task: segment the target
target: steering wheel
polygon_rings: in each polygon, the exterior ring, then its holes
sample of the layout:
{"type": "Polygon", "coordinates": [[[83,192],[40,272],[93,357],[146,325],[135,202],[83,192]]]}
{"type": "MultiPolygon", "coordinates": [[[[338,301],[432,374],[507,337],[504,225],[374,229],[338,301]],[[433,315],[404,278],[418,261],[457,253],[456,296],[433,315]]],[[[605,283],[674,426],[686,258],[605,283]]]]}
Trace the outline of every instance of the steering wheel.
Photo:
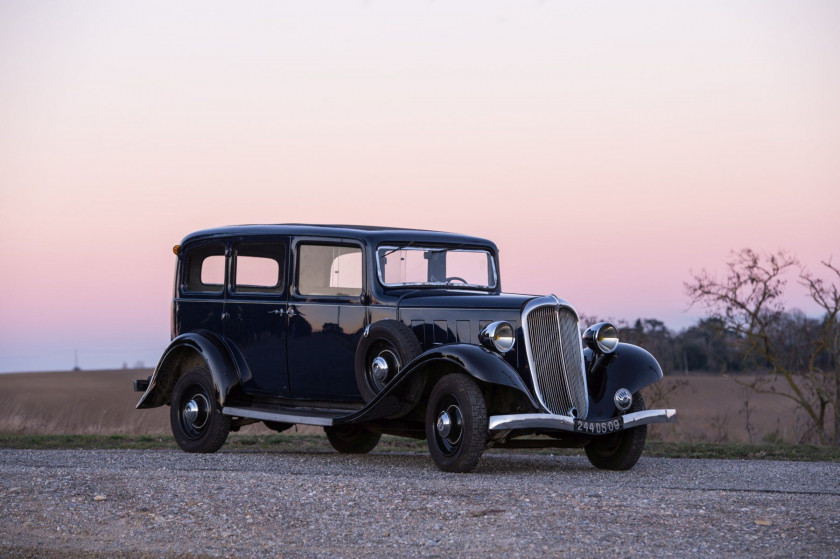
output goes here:
{"type": "Polygon", "coordinates": [[[464,279],[460,277],[455,276],[445,277],[445,283],[449,283],[453,281],[458,281],[466,285],[469,283],[464,279]]]}

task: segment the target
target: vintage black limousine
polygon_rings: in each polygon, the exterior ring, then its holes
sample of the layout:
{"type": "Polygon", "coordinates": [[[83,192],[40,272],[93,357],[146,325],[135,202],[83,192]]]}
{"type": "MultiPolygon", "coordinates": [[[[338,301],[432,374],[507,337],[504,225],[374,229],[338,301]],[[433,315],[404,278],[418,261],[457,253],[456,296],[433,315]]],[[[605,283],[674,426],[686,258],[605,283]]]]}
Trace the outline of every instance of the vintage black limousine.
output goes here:
{"type": "Polygon", "coordinates": [[[278,432],[297,424],[323,426],[330,443],[338,452],[363,453],[374,449],[383,433],[426,439],[432,459],[442,470],[460,472],[473,470],[486,447],[583,447],[593,466],[619,470],[632,468],[643,451],[648,423],[675,422],[675,409],[646,410],[640,390],[663,377],[657,361],[641,347],[619,343],[617,329],[609,323],[594,324],[581,335],[578,316],[570,304],[556,297],[502,293],[497,246],[488,240],[443,232],[345,225],[251,225],[216,228],[190,234],[174,249],[177,259],[172,316],[172,341],[149,379],[135,381],[135,390],[144,392],[136,408],[170,405],[171,428],[180,447],[189,453],[218,451],[230,431],[260,420],[278,432]]]}

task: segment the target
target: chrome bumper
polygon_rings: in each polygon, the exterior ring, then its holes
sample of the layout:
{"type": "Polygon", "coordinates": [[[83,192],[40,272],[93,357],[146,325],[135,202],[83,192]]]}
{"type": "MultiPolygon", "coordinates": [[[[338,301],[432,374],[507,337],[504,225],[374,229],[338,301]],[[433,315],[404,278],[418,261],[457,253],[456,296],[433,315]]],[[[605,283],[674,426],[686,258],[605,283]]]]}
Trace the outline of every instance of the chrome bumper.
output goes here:
{"type": "MultiPolygon", "coordinates": [[[[489,430],[546,429],[574,432],[574,417],[541,413],[533,414],[517,414],[489,416],[489,430]]],[[[672,423],[676,421],[676,409],[659,409],[630,413],[623,416],[623,430],[646,424],[657,423],[672,423]]]]}

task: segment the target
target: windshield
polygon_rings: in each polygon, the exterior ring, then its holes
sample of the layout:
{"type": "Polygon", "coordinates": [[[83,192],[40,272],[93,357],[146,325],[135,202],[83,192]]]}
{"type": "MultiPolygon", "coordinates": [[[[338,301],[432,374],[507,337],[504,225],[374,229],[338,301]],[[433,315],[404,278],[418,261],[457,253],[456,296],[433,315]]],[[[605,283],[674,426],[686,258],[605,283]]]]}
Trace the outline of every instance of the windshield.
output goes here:
{"type": "Polygon", "coordinates": [[[386,286],[448,286],[484,289],[494,289],[497,283],[497,276],[492,255],[486,250],[431,247],[397,246],[383,246],[378,249],[377,256],[378,271],[380,282],[386,286]]]}

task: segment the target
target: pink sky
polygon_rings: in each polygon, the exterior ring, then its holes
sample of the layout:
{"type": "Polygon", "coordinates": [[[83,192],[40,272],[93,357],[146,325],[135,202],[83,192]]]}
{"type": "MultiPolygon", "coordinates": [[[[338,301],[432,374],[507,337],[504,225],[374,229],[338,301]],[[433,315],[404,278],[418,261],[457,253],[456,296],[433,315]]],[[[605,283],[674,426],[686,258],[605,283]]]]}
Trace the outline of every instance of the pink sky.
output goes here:
{"type": "MultiPolygon", "coordinates": [[[[75,348],[85,369],[155,362],[168,341],[174,243],[193,230],[227,223],[339,222],[439,229],[489,237],[501,248],[502,282],[507,292],[557,293],[586,314],[618,318],[657,317],[676,329],[692,324],[702,313],[688,307],[682,284],[694,269],[720,270],[730,250],[748,247],[764,251],[787,248],[813,269],[830,256],[840,257],[840,5],[835,2],[381,2],[303,3],[139,3],[110,1],[41,3],[7,1],[0,4],[0,332],[0,371],[69,368],[75,348]]],[[[790,304],[809,310],[792,276],[790,304]]]]}

